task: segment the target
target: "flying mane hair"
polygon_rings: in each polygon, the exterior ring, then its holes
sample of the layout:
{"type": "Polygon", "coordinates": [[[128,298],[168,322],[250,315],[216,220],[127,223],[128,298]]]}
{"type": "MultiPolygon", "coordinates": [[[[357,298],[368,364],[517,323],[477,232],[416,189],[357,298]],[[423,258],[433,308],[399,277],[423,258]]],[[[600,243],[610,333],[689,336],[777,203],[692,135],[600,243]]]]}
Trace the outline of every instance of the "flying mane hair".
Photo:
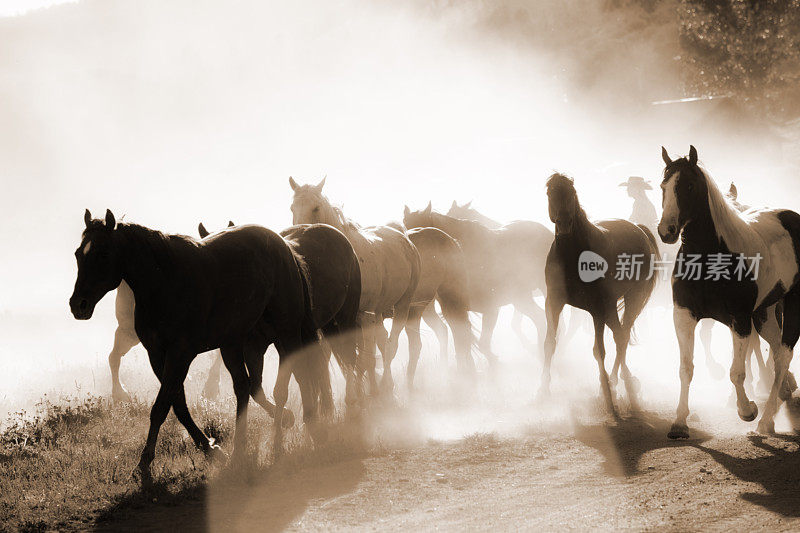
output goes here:
{"type": "Polygon", "coordinates": [[[548,194],[553,191],[559,191],[568,193],[574,196],[577,204],[577,213],[582,215],[588,219],[585,211],[578,198],[573,179],[561,173],[555,172],[547,179],[545,184],[548,194]]]}

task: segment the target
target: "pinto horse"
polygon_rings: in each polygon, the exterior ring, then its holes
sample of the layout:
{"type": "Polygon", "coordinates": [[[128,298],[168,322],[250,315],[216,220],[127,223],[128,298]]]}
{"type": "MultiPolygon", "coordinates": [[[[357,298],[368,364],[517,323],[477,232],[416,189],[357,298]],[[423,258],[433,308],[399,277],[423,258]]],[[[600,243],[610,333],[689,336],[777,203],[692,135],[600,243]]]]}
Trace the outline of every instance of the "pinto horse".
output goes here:
{"type": "Polygon", "coordinates": [[[746,357],[753,327],[768,342],[775,369],[774,381],[758,428],[759,432],[774,432],[774,417],[779,406],[778,399],[787,401],[797,386],[788,369],[800,331],[800,286],[797,282],[800,271],[800,215],[793,211],[778,209],[761,209],[740,213],[725,197],[714,182],[698,164],[697,150],[691,145],[688,156],[673,160],[662,146],[662,158],[666,166],[662,183],[663,211],[658,230],[661,239],[670,245],[681,238],[679,257],[699,256],[701,265],[720,264],[719,258],[727,256],[730,263],[710,277],[708,269],[697,276],[682,275],[677,263],[673,273],[673,318],[680,351],[680,372],[681,390],[676,419],[667,437],[674,439],[688,438],[688,393],[693,374],[694,335],[698,319],[712,318],[728,326],[733,337],[733,360],[729,376],[736,390],[738,415],[745,421],[753,421],[759,413],[756,404],[748,399],[744,386],[746,357]],[[742,262],[746,267],[758,266],[749,276],[736,273],[742,262]]]}
{"type": "MultiPolygon", "coordinates": [[[[747,351],[745,368],[746,372],[745,386],[751,384],[753,379],[752,360],[754,354],[759,370],[759,388],[768,394],[773,377],[771,372],[766,366],[761,349],[760,337],[754,328],[750,337],[750,346],[747,351]]],[[[714,379],[722,379],[724,375],[724,369],[713,357],[711,347],[713,320],[709,318],[700,320],[700,330],[699,334],[704,351],[706,365],[714,379]]],[[[738,201],[738,191],[734,183],[731,183],[726,196],[732,205],[742,214],[752,208],[738,201]]]]}
{"type": "Polygon", "coordinates": [[[327,373],[327,360],[319,345],[313,320],[307,280],[302,260],[280,236],[265,228],[252,225],[232,228],[200,241],[185,236],[164,234],[136,224],[118,223],[109,209],[104,220],[93,219],[87,209],[83,220],[86,226],[75,254],[78,268],[74,291],[69,302],[74,317],[82,321],[91,318],[97,302],[124,280],[132,290],[135,300],[135,328],[137,336],[147,350],[151,366],[161,385],[150,414],[150,428],[138,467],[144,483],[151,482],[150,465],[153,461],[159,430],[171,407],[198,447],[210,455],[219,450],[194,422],[187,407],[183,383],[191,363],[198,353],[220,348],[223,360],[232,377],[237,402],[233,460],[240,461],[246,452],[247,404],[250,396],[274,416],[274,447],[276,456],[281,453],[284,419],[289,424],[293,417],[284,415],[290,377],[294,370],[301,389],[306,421],[313,420],[327,373]],[[274,341],[281,359],[274,391],[275,406],[268,401],[261,386],[260,374],[265,349],[274,341]]]}
{"type": "Polygon", "coordinates": [[[541,312],[533,298],[533,290],[545,291],[543,247],[552,241],[552,233],[542,225],[535,222],[525,221],[513,222],[498,229],[489,229],[480,223],[456,218],[434,212],[430,203],[425,209],[413,212],[406,207],[404,214],[404,224],[410,228],[434,227],[442,230],[455,239],[463,250],[469,279],[469,294],[470,310],[482,314],[482,325],[478,348],[493,365],[497,359],[491,348],[491,339],[497,320],[500,307],[511,304],[533,319],[541,312]]]}
{"type": "Polygon", "coordinates": [[[645,226],[634,224],[626,220],[606,220],[592,223],[581,206],[572,179],[557,173],[550,176],[546,182],[549,216],[555,227],[555,237],[546,261],[547,295],[545,305],[547,320],[547,334],[545,344],[545,357],[540,395],[549,395],[550,368],[555,348],[560,315],[565,304],[588,311],[593,317],[595,333],[594,356],[598,365],[601,387],[608,410],[616,416],[612,393],[604,363],[605,354],[604,333],[606,325],[612,331],[616,347],[616,356],[611,375],[614,387],[617,380],[617,371],[621,372],[631,406],[637,409],[637,383],[626,364],[626,352],[634,322],[651,296],[657,278],[651,274],[651,263],[658,253],[655,237],[645,226]],[[611,265],[615,265],[621,257],[641,257],[641,275],[613,276],[609,275],[593,279],[582,279],[579,274],[579,262],[583,254],[589,252],[595,254],[611,265]],[[625,309],[620,321],[618,305],[621,301],[625,309]]]}
{"type": "Polygon", "coordinates": [[[339,230],[349,240],[358,259],[361,271],[361,291],[359,309],[359,323],[361,327],[363,360],[367,363],[372,394],[378,391],[375,373],[375,357],[376,333],[386,333],[382,326],[384,317],[392,317],[392,328],[388,338],[379,338],[384,370],[380,387],[386,392],[393,390],[391,363],[396,353],[399,335],[406,325],[414,294],[420,279],[421,260],[417,249],[403,232],[388,226],[362,227],[347,219],[339,208],[333,206],[322,193],[325,179],[316,185],[300,185],[290,176],[289,182],[294,194],[291,206],[294,224],[319,223],[328,224],[339,230]]]}

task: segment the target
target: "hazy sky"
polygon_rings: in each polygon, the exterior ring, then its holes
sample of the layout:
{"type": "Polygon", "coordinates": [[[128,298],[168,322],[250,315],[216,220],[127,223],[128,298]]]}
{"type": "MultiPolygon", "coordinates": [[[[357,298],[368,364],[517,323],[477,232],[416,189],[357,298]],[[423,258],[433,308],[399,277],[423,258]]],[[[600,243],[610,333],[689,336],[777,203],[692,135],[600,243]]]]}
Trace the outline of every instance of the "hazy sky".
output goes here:
{"type": "MultiPolygon", "coordinates": [[[[573,175],[590,214],[599,217],[628,217],[631,204],[617,184],[631,173],[657,179],[661,170],[660,145],[681,156],[692,142],[720,182],[736,176],[743,202],[758,204],[779,196],[776,152],[747,151],[702,127],[708,108],[655,109],[646,98],[655,86],[659,97],[681,97],[672,66],[654,67],[653,55],[675,37],[655,32],[654,43],[613,42],[617,50],[635,49],[637,53],[569,61],[576,51],[612,49],[604,42],[586,41],[573,51],[566,36],[549,50],[526,36],[529,26],[514,27],[523,17],[499,18],[478,2],[383,2],[344,0],[306,2],[85,0],[0,19],[0,244],[4,253],[0,268],[0,310],[56,312],[65,316],[75,273],[73,250],[78,244],[85,207],[99,217],[108,206],[120,217],[171,232],[192,234],[201,219],[210,228],[222,227],[228,221],[261,223],[279,231],[291,223],[288,177],[315,182],[327,175],[326,194],[357,222],[372,224],[400,218],[404,202],[417,209],[430,201],[444,211],[453,200],[468,201],[495,218],[546,220],[544,180],[555,169],[573,175]],[[634,80],[621,90],[619,78],[634,80]]],[[[599,2],[543,2],[541,13],[555,34],[585,36],[599,26],[585,10],[599,2]]],[[[44,2],[4,2],[1,15],[44,2]]],[[[520,2],[493,3],[512,10],[520,2]]]]}

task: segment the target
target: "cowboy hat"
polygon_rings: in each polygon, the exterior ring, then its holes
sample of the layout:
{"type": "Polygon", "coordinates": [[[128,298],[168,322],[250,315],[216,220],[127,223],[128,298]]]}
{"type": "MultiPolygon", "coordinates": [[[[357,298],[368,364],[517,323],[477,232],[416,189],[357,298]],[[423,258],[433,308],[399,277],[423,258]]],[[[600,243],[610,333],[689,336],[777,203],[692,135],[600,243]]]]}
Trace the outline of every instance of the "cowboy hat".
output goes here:
{"type": "Polygon", "coordinates": [[[641,177],[635,176],[630,176],[628,180],[619,184],[620,187],[637,187],[642,188],[646,190],[652,190],[652,185],[651,187],[650,182],[641,177]]]}

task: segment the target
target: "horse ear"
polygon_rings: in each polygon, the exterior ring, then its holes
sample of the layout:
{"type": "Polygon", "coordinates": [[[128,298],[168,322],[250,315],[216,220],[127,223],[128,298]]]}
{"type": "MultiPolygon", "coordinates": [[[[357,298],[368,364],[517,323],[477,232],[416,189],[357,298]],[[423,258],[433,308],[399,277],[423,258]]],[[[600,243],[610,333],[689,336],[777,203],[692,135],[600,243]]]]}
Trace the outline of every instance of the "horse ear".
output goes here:
{"type": "Polygon", "coordinates": [[[471,200],[462,206],[464,208],[470,208],[472,203],[472,200],[471,200]]]}
{"type": "Polygon", "coordinates": [[[201,221],[198,226],[198,232],[201,238],[206,238],[209,234],[208,230],[205,227],[201,221]]]}
{"type": "Polygon", "coordinates": [[[322,188],[324,187],[327,176],[327,174],[315,187],[316,190],[321,192],[322,188]]]}
{"type": "Polygon", "coordinates": [[[698,160],[698,157],[696,148],[692,145],[690,145],[689,156],[689,161],[692,165],[696,165],[698,160]]]}
{"type": "Polygon", "coordinates": [[[105,223],[106,227],[110,229],[114,229],[116,225],[116,221],[114,216],[110,209],[107,209],[105,217],[105,223]]]}
{"type": "Polygon", "coordinates": [[[738,196],[738,191],[734,183],[732,182],[731,182],[728,195],[734,200],[736,200],[738,196]]]}
{"type": "Polygon", "coordinates": [[[404,205],[404,217],[405,217],[409,216],[411,212],[409,207],[406,205],[404,205]]]}
{"type": "Polygon", "coordinates": [[[235,223],[233,221],[229,220],[228,225],[228,227],[234,227],[235,225],[235,223]]]}
{"type": "Polygon", "coordinates": [[[452,209],[450,210],[459,208],[459,207],[456,201],[454,200],[452,203],[451,208],[452,209]]]}
{"type": "Polygon", "coordinates": [[[91,213],[90,213],[89,209],[86,209],[85,212],[84,217],[84,221],[87,228],[88,228],[92,219],[91,213]]]}
{"type": "Polygon", "coordinates": [[[672,161],[669,156],[665,148],[662,145],[662,158],[665,164],[668,165],[672,163],[672,161]]]}
{"type": "Polygon", "coordinates": [[[423,213],[426,215],[430,215],[432,211],[432,203],[430,200],[429,203],[425,209],[423,213]]]}
{"type": "Polygon", "coordinates": [[[300,187],[298,183],[290,176],[289,179],[289,184],[293,191],[297,191],[299,188],[300,187]]]}

